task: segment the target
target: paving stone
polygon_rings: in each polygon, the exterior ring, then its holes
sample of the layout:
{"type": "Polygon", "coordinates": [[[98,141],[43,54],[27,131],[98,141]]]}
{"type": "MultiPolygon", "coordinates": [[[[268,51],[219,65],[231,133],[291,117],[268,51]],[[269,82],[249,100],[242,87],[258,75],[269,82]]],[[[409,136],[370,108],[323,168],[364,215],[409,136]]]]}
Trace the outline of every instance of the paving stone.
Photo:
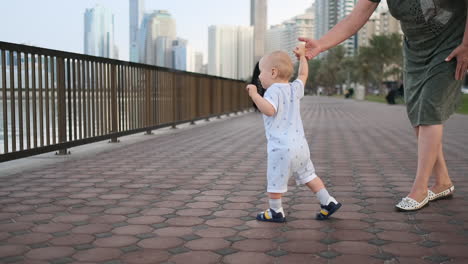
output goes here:
{"type": "Polygon", "coordinates": [[[364,229],[366,230],[364,231],[375,234],[385,231],[383,229],[371,227],[371,228],[364,229]]]}
{"type": "Polygon", "coordinates": [[[59,259],[53,260],[49,263],[54,264],[63,264],[72,263],[74,260],[71,258],[63,258],[59,259]]]}
{"type": "Polygon", "coordinates": [[[137,238],[142,239],[151,238],[155,236],[155,234],[151,233],[147,233],[145,234],[141,234],[135,235],[137,238]]]}
{"type": "Polygon", "coordinates": [[[168,250],[168,252],[170,252],[172,254],[180,254],[191,251],[191,250],[185,247],[176,247],[178,248],[173,248],[168,250]]]}
{"type": "Polygon", "coordinates": [[[242,231],[250,229],[250,227],[243,225],[241,226],[236,226],[232,228],[239,231],[242,231]]]}
{"type": "Polygon", "coordinates": [[[342,254],[340,254],[340,253],[332,251],[323,251],[318,254],[318,255],[324,258],[328,259],[332,259],[342,254]]]}
{"type": "Polygon", "coordinates": [[[379,246],[385,245],[385,244],[389,243],[389,241],[376,238],[369,240],[368,243],[371,244],[379,246]]]}
{"type": "Polygon", "coordinates": [[[373,255],[373,257],[386,261],[391,261],[395,259],[395,256],[392,254],[385,252],[380,252],[377,254],[373,255]]]}
{"type": "Polygon", "coordinates": [[[375,223],[379,221],[378,219],[372,218],[363,218],[365,219],[361,219],[361,221],[369,223],[375,223]]]}
{"type": "Polygon", "coordinates": [[[441,255],[433,255],[423,258],[425,259],[435,263],[442,263],[450,260],[451,258],[447,256],[441,255]]]}
{"type": "Polygon", "coordinates": [[[441,243],[437,241],[431,241],[428,240],[421,242],[418,244],[424,247],[430,248],[435,247],[440,245],[441,243]]]}
{"type": "Polygon", "coordinates": [[[231,236],[233,237],[228,237],[224,239],[231,242],[233,242],[241,241],[247,239],[246,237],[238,236],[231,236]]]}
{"type": "Polygon", "coordinates": [[[130,246],[121,248],[121,251],[125,253],[134,252],[139,250],[141,249],[137,246],[134,245],[130,246]]]}
{"type": "Polygon", "coordinates": [[[0,259],[2,263],[20,263],[24,260],[24,256],[16,256],[12,257],[2,258],[0,259]]]}
{"type": "Polygon", "coordinates": [[[201,237],[197,235],[191,234],[189,235],[188,235],[183,236],[179,237],[186,241],[190,241],[198,239],[202,238],[201,237]]]}
{"type": "Polygon", "coordinates": [[[157,224],[150,225],[155,229],[164,228],[169,226],[169,224],[165,223],[159,223],[157,224]]]}
{"type": "Polygon", "coordinates": [[[327,237],[325,238],[321,240],[320,239],[320,243],[327,245],[330,245],[338,242],[340,241],[332,237],[327,237]]]}
{"type": "Polygon", "coordinates": [[[99,233],[94,235],[99,238],[101,238],[110,237],[114,234],[112,233],[99,233]]]}
{"type": "Polygon", "coordinates": [[[85,250],[91,249],[95,247],[91,244],[80,244],[82,245],[77,245],[74,247],[75,249],[80,251],[85,250]]]}
{"type": "Polygon", "coordinates": [[[283,256],[288,254],[288,252],[287,251],[279,250],[275,250],[267,252],[266,253],[266,254],[274,257],[278,257],[283,256]]]}
{"type": "Polygon", "coordinates": [[[216,250],[215,252],[220,255],[225,256],[236,253],[239,251],[231,248],[223,248],[225,249],[216,250]]]}
{"type": "Polygon", "coordinates": [[[283,237],[277,237],[272,240],[272,241],[280,244],[283,243],[287,242],[288,240],[287,238],[283,237]]]}

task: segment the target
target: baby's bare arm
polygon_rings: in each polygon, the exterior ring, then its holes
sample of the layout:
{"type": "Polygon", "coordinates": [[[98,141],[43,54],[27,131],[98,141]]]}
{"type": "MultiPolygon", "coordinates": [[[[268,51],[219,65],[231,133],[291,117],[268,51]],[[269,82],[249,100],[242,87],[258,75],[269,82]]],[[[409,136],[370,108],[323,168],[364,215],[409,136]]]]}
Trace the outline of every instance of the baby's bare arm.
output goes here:
{"type": "Polygon", "coordinates": [[[303,83],[304,85],[304,87],[308,77],[308,62],[305,56],[305,48],[304,44],[301,44],[295,48],[294,52],[297,57],[299,61],[298,75],[298,79],[300,79],[303,83]]]}

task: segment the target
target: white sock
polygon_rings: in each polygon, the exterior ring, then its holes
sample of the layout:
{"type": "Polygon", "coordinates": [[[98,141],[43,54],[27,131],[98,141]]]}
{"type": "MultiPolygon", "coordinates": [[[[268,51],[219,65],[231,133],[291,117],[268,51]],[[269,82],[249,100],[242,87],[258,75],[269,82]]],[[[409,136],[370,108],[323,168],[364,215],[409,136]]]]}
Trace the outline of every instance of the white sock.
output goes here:
{"type": "Polygon", "coordinates": [[[271,209],[272,209],[276,212],[278,212],[281,208],[282,210],[282,199],[269,199],[269,205],[271,209]]]}
{"type": "Polygon", "coordinates": [[[326,189],[327,188],[323,188],[317,192],[316,195],[322,205],[327,205],[331,202],[337,203],[337,201],[330,195],[326,189]]]}

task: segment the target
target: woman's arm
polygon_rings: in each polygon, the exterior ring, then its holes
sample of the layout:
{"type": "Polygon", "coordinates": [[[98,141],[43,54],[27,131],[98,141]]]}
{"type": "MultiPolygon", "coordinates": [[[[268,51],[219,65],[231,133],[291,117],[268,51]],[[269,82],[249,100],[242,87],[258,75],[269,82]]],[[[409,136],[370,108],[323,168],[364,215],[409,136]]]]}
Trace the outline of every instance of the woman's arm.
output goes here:
{"type": "Polygon", "coordinates": [[[456,48],[447,58],[446,61],[450,61],[454,58],[458,59],[457,60],[457,66],[455,74],[455,79],[458,80],[463,80],[466,74],[468,67],[468,0],[465,0],[466,4],[467,12],[467,19],[465,25],[465,31],[463,39],[461,45],[456,48]]]}
{"type": "Polygon", "coordinates": [[[315,40],[308,38],[299,38],[300,41],[306,42],[306,51],[307,49],[306,57],[310,59],[316,56],[320,53],[329,49],[339,44],[350,37],[355,34],[361,29],[378,6],[378,3],[373,2],[369,0],[359,0],[351,13],[336,25],[319,40],[315,40]]]}

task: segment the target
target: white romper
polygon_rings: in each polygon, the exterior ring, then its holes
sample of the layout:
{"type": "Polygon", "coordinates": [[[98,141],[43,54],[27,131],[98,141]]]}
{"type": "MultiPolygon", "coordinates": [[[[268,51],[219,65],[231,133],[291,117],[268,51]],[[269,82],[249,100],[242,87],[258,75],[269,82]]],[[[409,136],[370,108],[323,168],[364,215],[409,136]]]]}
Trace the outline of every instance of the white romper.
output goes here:
{"type": "Polygon", "coordinates": [[[263,114],[265,130],[267,139],[268,166],[267,171],[267,192],[274,193],[286,193],[289,177],[293,174],[298,185],[307,183],[317,177],[313,164],[310,158],[310,151],[304,133],[302,121],[300,114],[300,100],[304,95],[304,85],[300,78],[291,83],[275,83],[268,88],[264,94],[264,98],[273,105],[276,111],[276,115],[269,117],[263,114]]]}

